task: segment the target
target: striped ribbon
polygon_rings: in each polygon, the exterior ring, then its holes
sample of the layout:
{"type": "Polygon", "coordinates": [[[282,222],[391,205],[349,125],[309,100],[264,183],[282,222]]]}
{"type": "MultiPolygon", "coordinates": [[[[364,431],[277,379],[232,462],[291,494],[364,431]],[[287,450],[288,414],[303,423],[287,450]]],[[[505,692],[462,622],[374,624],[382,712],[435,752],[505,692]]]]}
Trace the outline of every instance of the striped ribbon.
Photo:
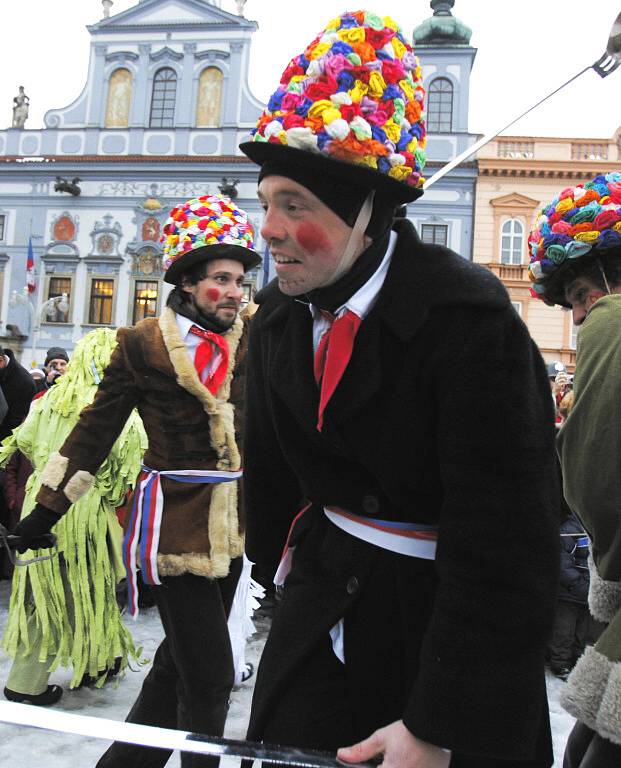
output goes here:
{"type": "Polygon", "coordinates": [[[161,583],[157,569],[157,557],[164,500],[160,477],[164,477],[178,482],[199,484],[229,482],[239,479],[243,474],[242,470],[232,471],[206,470],[179,470],[159,471],[143,466],[139,476],[128,526],[123,541],[123,560],[127,575],[128,609],[131,616],[136,619],[138,612],[138,586],[137,582],[138,560],[138,550],[140,554],[140,564],[144,583],[157,585],[161,583]]]}

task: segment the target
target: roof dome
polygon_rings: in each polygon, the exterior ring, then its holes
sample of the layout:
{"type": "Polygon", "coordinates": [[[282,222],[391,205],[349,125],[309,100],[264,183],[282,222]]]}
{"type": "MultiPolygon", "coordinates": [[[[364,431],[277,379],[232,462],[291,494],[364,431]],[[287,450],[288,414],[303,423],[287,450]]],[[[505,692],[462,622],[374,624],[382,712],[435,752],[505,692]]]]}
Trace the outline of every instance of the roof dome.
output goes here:
{"type": "Polygon", "coordinates": [[[427,45],[444,46],[469,45],[472,31],[468,26],[452,15],[451,10],[456,0],[431,0],[430,5],[433,11],[433,16],[420,24],[413,32],[413,41],[415,48],[427,45]]]}

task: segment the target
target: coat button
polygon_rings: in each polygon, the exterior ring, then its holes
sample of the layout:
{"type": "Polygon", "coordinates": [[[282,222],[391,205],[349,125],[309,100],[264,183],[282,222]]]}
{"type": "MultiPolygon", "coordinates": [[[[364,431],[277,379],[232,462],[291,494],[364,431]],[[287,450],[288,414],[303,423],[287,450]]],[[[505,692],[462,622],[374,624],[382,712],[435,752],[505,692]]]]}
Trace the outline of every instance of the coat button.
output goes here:
{"type": "Polygon", "coordinates": [[[362,499],[362,508],[364,512],[370,515],[377,514],[380,508],[380,503],[377,497],[371,494],[366,494],[362,499]]]}
{"type": "Polygon", "coordinates": [[[356,576],[352,576],[348,581],[346,586],[346,590],[349,595],[355,594],[359,588],[359,582],[356,576]]]}

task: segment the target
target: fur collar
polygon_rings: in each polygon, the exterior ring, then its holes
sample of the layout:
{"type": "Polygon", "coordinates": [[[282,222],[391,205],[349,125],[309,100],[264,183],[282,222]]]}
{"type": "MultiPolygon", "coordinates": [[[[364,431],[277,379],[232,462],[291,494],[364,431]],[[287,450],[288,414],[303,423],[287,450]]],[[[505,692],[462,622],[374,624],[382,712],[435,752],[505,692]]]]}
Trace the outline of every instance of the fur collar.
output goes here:
{"type": "Polygon", "coordinates": [[[166,306],[159,319],[158,324],[179,385],[198,399],[210,419],[210,434],[212,446],[216,449],[219,457],[218,469],[236,470],[242,465],[235,441],[233,418],[233,407],[228,401],[237,351],[243,328],[243,322],[238,316],[225,337],[229,346],[229,361],[227,374],[216,396],[212,395],[200,380],[188,353],[187,348],[179,332],[175,312],[166,306]]]}

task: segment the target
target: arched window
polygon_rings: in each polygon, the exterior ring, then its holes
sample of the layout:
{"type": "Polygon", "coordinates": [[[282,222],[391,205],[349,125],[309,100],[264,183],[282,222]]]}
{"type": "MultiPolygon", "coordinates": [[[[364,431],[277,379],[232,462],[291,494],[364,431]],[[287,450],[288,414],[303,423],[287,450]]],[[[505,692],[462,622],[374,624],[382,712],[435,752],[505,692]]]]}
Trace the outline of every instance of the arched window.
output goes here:
{"type": "Polygon", "coordinates": [[[221,100],[222,88],[222,73],[217,67],[208,67],[202,71],[199,79],[197,105],[196,123],[197,127],[216,127],[220,125],[221,100]]]}
{"type": "Polygon", "coordinates": [[[501,233],[501,263],[508,264],[521,264],[523,251],[523,225],[518,219],[508,219],[503,223],[501,233]]]}
{"type": "Polygon", "coordinates": [[[428,92],[427,115],[427,130],[431,133],[444,133],[451,132],[452,128],[453,92],[453,84],[446,78],[440,77],[433,80],[430,85],[428,92]]]}
{"type": "Polygon", "coordinates": [[[172,127],[174,123],[174,116],[177,82],[177,77],[176,72],[171,68],[168,67],[158,70],[155,74],[153,85],[150,119],[150,127],[172,127]]]}
{"type": "Polygon", "coordinates": [[[105,118],[105,128],[126,128],[129,124],[129,117],[132,94],[132,76],[129,70],[122,68],[114,70],[109,80],[109,84],[105,118]]]}

